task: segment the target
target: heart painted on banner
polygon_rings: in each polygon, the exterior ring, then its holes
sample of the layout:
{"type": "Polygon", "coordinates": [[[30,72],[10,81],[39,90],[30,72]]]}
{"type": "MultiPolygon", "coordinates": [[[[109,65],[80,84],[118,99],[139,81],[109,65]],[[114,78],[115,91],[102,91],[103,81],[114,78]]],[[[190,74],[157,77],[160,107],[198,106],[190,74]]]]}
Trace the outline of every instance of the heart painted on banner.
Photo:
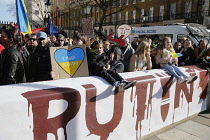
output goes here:
{"type": "Polygon", "coordinates": [[[69,51],[65,49],[59,49],[54,52],[54,56],[55,60],[62,69],[71,76],[73,76],[74,75],[81,65],[84,59],[85,55],[84,50],[80,48],[75,48],[69,51]]]}

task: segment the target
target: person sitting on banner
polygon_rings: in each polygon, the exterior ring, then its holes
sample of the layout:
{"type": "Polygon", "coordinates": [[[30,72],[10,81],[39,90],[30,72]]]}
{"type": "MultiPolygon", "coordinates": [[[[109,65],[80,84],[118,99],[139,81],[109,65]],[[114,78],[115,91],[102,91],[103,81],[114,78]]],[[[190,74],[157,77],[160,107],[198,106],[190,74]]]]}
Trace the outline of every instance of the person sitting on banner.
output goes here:
{"type": "Polygon", "coordinates": [[[115,70],[116,72],[120,73],[124,72],[124,64],[122,62],[123,58],[123,54],[122,53],[119,45],[113,45],[108,51],[106,54],[107,54],[110,60],[110,68],[111,70],[115,70]]]}
{"type": "Polygon", "coordinates": [[[36,48],[34,50],[29,59],[29,64],[30,78],[30,82],[39,81],[52,80],[53,76],[54,78],[54,74],[52,71],[51,61],[50,54],[50,47],[55,47],[53,46],[55,45],[48,41],[47,34],[44,32],[41,31],[37,33],[37,40],[38,44],[36,48]]]}
{"type": "Polygon", "coordinates": [[[65,42],[65,38],[62,34],[58,34],[55,46],[61,47],[66,46],[68,46],[68,44],[69,43],[65,42]]]}
{"type": "Polygon", "coordinates": [[[178,60],[176,56],[173,56],[173,52],[175,52],[173,48],[173,46],[171,42],[171,38],[169,37],[164,37],[162,41],[158,48],[157,53],[156,59],[157,63],[159,63],[161,67],[161,69],[166,70],[168,73],[176,78],[179,84],[181,84],[185,82],[189,83],[188,84],[196,80],[197,78],[197,76],[189,76],[189,77],[184,74],[178,67],[173,64],[175,60],[175,64],[176,64],[178,60]]]}
{"type": "Polygon", "coordinates": [[[3,29],[1,33],[0,40],[0,42],[5,48],[2,52],[0,60],[0,85],[7,85],[11,84],[22,83],[26,82],[26,78],[24,65],[23,56],[18,50],[17,48],[19,44],[20,40],[19,40],[20,38],[16,29],[14,28],[10,29],[3,29]]]}
{"type": "Polygon", "coordinates": [[[136,81],[133,81],[129,82],[123,79],[115,70],[111,70],[110,67],[110,62],[108,58],[103,51],[103,44],[98,42],[99,41],[95,41],[91,46],[92,49],[90,51],[87,56],[88,60],[89,75],[92,76],[98,76],[103,78],[109,83],[115,87],[115,94],[116,94],[120,91],[124,89],[127,89],[135,85],[136,83],[136,81]]]}

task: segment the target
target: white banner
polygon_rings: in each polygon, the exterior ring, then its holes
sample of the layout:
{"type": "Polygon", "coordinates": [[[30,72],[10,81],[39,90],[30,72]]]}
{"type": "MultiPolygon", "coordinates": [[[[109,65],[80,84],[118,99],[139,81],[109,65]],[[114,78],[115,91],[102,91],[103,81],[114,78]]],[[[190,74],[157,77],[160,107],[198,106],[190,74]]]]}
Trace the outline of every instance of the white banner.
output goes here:
{"type": "Polygon", "coordinates": [[[162,70],[154,70],[123,73],[120,75],[129,81],[136,79],[137,83],[135,87],[122,91],[114,96],[113,87],[100,77],[82,77],[40,82],[4,86],[0,86],[0,108],[1,112],[0,119],[0,139],[3,140],[100,140],[134,140],[181,120],[206,109],[206,99],[208,76],[204,70],[193,67],[186,67],[181,69],[187,74],[199,76],[197,80],[189,84],[178,84],[175,79],[162,70]]]}

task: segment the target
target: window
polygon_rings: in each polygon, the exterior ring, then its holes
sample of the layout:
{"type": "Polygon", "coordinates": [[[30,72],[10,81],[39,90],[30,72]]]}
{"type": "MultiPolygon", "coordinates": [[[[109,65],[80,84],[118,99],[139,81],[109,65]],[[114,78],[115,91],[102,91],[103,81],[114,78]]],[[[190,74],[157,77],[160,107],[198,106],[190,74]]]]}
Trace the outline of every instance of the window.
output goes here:
{"type": "Polygon", "coordinates": [[[203,16],[208,16],[209,10],[209,0],[202,0],[202,1],[203,6],[202,4],[201,14],[203,16]]]}
{"type": "Polygon", "coordinates": [[[149,13],[148,18],[149,16],[149,21],[151,21],[152,23],[153,19],[154,9],[154,7],[150,7],[149,9],[149,13]]]}
{"type": "Polygon", "coordinates": [[[143,18],[144,13],[144,9],[141,9],[140,14],[140,22],[144,22],[144,16],[143,18]]]}
{"type": "Polygon", "coordinates": [[[130,0],[126,0],[125,4],[128,5],[129,1],[130,0]]]}
{"type": "Polygon", "coordinates": [[[111,4],[113,9],[114,8],[116,7],[116,1],[113,1],[111,4]]]}
{"type": "Polygon", "coordinates": [[[108,24],[110,20],[110,17],[108,15],[106,18],[106,23],[108,24]]]}
{"type": "Polygon", "coordinates": [[[136,4],[136,0],[133,0],[133,4],[136,4]]]}
{"type": "Polygon", "coordinates": [[[109,35],[107,33],[107,29],[104,29],[104,30],[105,35],[109,35]]]}
{"type": "Polygon", "coordinates": [[[136,19],[136,10],[134,10],[132,14],[132,23],[135,23],[136,19]]]}
{"type": "Polygon", "coordinates": [[[122,0],[118,0],[118,4],[120,8],[122,5],[122,0]]]}
{"type": "Polygon", "coordinates": [[[145,0],[141,0],[141,2],[145,2],[145,0]]]}
{"type": "Polygon", "coordinates": [[[164,7],[165,6],[161,5],[159,11],[159,21],[163,21],[164,11],[164,7]]]}
{"type": "Polygon", "coordinates": [[[128,12],[129,11],[125,12],[125,22],[127,25],[128,21],[128,12]]]}
{"type": "Polygon", "coordinates": [[[121,19],[122,21],[121,17],[121,13],[118,13],[118,17],[117,24],[120,25],[121,23],[121,19]]]}
{"type": "Polygon", "coordinates": [[[192,1],[187,1],[185,4],[185,18],[190,18],[191,17],[191,13],[192,1]]]}
{"type": "Polygon", "coordinates": [[[112,14],[112,24],[115,24],[116,18],[116,14],[112,14]]]}
{"type": "Polygon", "coordinates": [[[93,5],[91,9],[92,12],[90,13],[95,13],[95,7],[93,5]]]}
{"type": "Polygon", "coordinates": [[[176,3],[171,3],[170,8],[170,19],[175,19],[176,9],[176,3]]]}
{"type": "Polygon", "coordinates": [[[113,32],[113,29],[111,27],[109,30],[109,34],[113,32]]]}

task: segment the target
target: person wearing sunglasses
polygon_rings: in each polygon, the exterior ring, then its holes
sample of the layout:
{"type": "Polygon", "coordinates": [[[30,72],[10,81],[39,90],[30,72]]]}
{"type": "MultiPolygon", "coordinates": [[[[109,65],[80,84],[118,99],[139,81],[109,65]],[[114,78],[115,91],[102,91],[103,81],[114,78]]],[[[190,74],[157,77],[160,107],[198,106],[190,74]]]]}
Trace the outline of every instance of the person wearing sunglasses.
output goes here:
{"type": "Polygon", "coordinates": [[[29,61],[30,80],[30,82],[41,81],[52,80],[54,74],[52,71],[51,61],[50,54],[50,47],[54,47],[54,44],[50,42],[49,41],[46,33],[41,31],[39,32],[38,32],[36,36],[38,45],[36,47],[30,56],[29,61]]]}
{"type": "Polygon", "coordinates": [[[65,38],[62,34],[58,34],[56,44],[56,46],[64,47],[62,46],[68,46],[68,44],[69,43],[65,42],[65,38]]]}
{"type": "Polygon", "coordinates": [[[29,39],[28,43],[27,50],[29,54],[30,57],[30,55],[36,47],[38,44],[36,37],[36,33],[31,34],[29,35],[29,39]]]}

